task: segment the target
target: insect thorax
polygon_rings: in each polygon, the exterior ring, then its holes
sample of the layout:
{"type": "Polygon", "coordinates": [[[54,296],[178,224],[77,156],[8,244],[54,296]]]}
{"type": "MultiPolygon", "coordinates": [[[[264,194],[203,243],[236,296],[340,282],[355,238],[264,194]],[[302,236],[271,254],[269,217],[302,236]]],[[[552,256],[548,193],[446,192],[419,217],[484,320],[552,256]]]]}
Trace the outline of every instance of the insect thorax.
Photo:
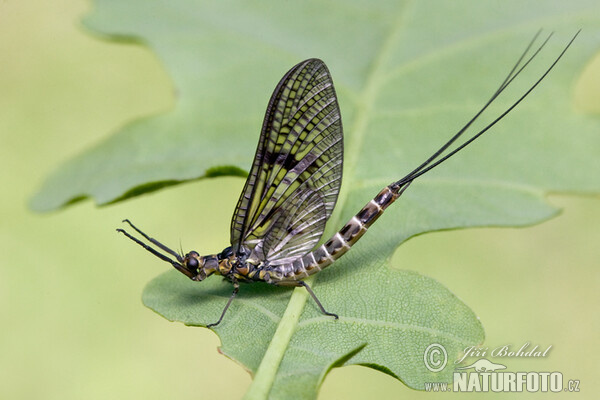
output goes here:
{"type": "Polygon", "coordinates": [[[203,256],[203,268],[207,276],[214,273],[223,276],[230,281],[237,280],[243,282],[264,281],[268,281],[268,274],[265,278],[264,262],[230,253],[224,252],[216,255],[203,256]]]}

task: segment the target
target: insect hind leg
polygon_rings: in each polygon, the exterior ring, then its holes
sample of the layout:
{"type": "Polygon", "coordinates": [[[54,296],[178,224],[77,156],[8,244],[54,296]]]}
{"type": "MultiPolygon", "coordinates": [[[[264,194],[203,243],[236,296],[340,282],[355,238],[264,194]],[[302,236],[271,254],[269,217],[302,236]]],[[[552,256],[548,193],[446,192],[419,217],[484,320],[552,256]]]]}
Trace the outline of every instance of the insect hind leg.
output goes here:
{"type": "Polygon", "coordinates": [[[336,320],[340,318],[337,314],[326,311],[322,304],[316,296],[310,287],[306,282],[302,281],[298,281],[298,286],[303,286],[311,296],[323,314],[334,317],[336,320]]]}

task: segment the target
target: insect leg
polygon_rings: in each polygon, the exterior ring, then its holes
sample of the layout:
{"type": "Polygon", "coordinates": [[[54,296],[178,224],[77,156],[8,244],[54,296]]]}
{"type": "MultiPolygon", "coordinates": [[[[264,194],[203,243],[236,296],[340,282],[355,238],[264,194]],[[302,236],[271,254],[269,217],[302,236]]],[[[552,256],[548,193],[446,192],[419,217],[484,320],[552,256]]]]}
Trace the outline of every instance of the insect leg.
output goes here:
{"type": "Polygon", "coordinates": [[[153,248],[142,242],[138,239],[131,235],[123,229],[117,229],[117,232],[121,233],[144,248],[146,250],[164,261],[168,262],[173,265],[176,269],[184,274],[190,278],[192,278],[196,275],[191,272],[185,268],[179,263],[171,259],[167,256],[159,252],[153,248]]]}
{"type": "Polygon", "coordinates": [[[308,292],[314,300],[320,309],[322,313],[329,316],[333,316],[335,319],[339,319],[338,315],[334,313],[327,312],[310,287],[306,282],[302,281],[297,282],[299,286],[303,286],[308,292]]]}
{"type": "Polygon", "coordinates": [[[161,243],[155,239],[150,237],[142,231],[135,226],[130,220],[126,219],[125,218],[122,222],[129,224],[132,228],[140,234],[146,239],[164,251],[174,256],[179,262],[183,262],[181,255],[161,243]]]}
{"type": "Polygon", "coordinates": [[[212,323],[205,326],[208,328],[211,328],[218,325],[222,320],[226,312],[230,306],[233,300],[236,296],[239,290],[239,285],[238,280],[234,279],[232,280],[234,287],[234,289],[225,307],[222,312],[220,317],[216,323],[212,323]]]}

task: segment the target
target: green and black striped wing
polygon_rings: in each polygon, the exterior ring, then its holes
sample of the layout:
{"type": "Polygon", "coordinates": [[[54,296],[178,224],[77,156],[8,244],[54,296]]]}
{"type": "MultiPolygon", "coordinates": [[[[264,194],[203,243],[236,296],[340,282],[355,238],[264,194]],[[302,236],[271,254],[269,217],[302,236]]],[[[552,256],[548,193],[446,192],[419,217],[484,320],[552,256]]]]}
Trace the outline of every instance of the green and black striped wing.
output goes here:
{"type": "Polygon", "coordinates": [[[335,206],[342,178],[343,148],[343,136],[340,112],[331,77],[327,68],[321,60],[309,59],[293,67],[279,82],[269,102],[253,164],[237,205],[231,224],[231,241],[233,253],[239,254],[247,249],[252,250],[258,258],[275,264],[304,255],[316,245],[335,206]]]}

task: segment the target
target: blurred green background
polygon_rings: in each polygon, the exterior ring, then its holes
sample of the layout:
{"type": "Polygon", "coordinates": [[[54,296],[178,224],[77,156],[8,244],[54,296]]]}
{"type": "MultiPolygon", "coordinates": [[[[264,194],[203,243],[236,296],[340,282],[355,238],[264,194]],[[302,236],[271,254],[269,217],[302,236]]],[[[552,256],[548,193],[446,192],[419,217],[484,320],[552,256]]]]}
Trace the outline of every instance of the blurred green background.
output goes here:
{"type": "MultiPolygon", "coordinates": [[[[227,241],[230,217],[244,180],[237,178],[221,178],[183,185],[119,204],[98,209],[89,200],[54,214],[36,215],[27,210],[27,201],[50,170],[132,119],[171,109],[175,101],[171,81],[152,53],[140,46],[102,41],[83,31],[78,22],[91,6],[83,0],[0,2],[0,157],[3,194],[0,198],[0,319],[0,398],[6,399],[205,398],[241,398],[251,379],[241,367],[217,353],[218,339],[211,331],[170,323],[141,306],[140,294],[147,281],[165,270],[165,265],[151,258],[113,231],[126,216],[168,243],[182,242],[184,249],[201,242],[205,248],[221,249],[227,241]],[[200,226],[215,227],[214,231],[201,230],[200,226]]],[[[486,331],[486,345],[493,347],[506,344],[518,346],[526,342],[554,347],[547,359],[507,360],[511,371],[561,371],[566,379],[581,379],[581,394],[558,393],[552,397],[596,398],[599,318],[600,197],[551,196],[550,202],[565,209],[560,216],[539,226],[523,229],[475,229],[422,235],[402,245],[391,264],[433,277],[453,291],[480,316],[486,331]]],[[[405,398],[450,398],[457,395],[414,392],[391,377],[360,366],[334,370],[323,384],[320,399],[405,398]]],[[[528,394],[489,394],[495,398],[522,398],[528,394]]]]}

